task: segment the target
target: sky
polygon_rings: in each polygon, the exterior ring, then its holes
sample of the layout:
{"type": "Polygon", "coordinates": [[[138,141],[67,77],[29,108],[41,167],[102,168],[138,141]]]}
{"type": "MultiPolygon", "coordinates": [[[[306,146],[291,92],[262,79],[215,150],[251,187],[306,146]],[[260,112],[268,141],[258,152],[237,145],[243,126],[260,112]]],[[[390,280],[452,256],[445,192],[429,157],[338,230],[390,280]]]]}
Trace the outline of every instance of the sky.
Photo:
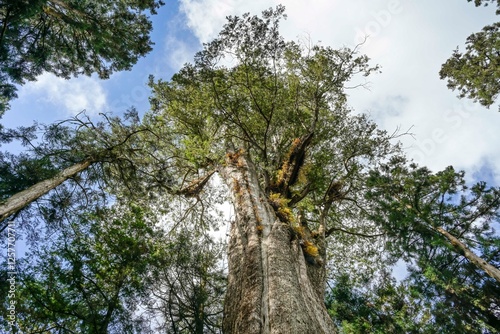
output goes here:
{"type": "Polygon", "coordinates": [[[382,73],[370,76],[367,88],[350,89],[348,102],[357,113],[369,113],[380,127],[391,133],[398,129],[410,131],[414,136],[403,136],[402,141],[407,154],[416,162],[437,171],[450,165],[465,170],[471,181],[486,180],[492,185],[500,186],[500,151],[497,138],[500,132],[500,114],[494,106],[489,110],[468,100],[458,99],[455,92],[448,90],[445,81],[439,79],[439,68],[458,46],[463,51],[466,37],[498,19],[494,7],[478,8],[464,0],[369,0],[301,0],[253,0],[166,0],[166,4],[152,17],[154,29],[152,35],[154,50],[135,65],[131,71],[115,73],[107,80],[101,80],[94,76],[64,80],[49,74],[42,74],[37,80],[20,87],[18,99],[14,100],[1,121],[5,127],[27,126],[36,121],[47,124],[68,118],[85,109],[88,114],[95,115],[104,112],[119,114],[134,105],[142,114],[149,109],[147,80],[149,75],[168,80],[184,63],[192,61],[194,54],[219,33],[227,15],[256,14],[282,3],[286,8],[287,19],[281,23],[282,33],[286,40],[307,41],[333,47],[354,47],[368,37],[360,51],[371,58],[371,64],[381,65],[382,73]]]}

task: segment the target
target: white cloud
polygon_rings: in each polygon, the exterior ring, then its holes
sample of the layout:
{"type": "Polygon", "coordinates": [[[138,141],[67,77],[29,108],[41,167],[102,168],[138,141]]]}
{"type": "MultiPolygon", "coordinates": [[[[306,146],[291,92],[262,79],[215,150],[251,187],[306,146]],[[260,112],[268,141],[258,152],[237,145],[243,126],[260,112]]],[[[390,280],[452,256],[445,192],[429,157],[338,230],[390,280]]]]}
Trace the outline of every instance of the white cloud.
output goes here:
{"type": "Polygon", "coordinates": [[[178,71],[185,63],[192,62],[193,56],[196,52],[190,45],[190,44],[182,40],[176,38],[172,35],[170,35],[166,38],[165,45],[165,53],[167,61],[167,66],[174,71],[178,71]]]}
{"type": "Polygon", "coordinates": [[[188,25],[202,44],[208,42],[217,36],[222,27],[225,23],[227,15],[241,15],[242,13],[249,12],[257,14],[263,10],[275,6],[278,2],[271,0],[257,0],[253,1],[237,0],[180,0],[180,9],[185,14],[188,21],[188,25]]]}
{"type": "Polygon", "coordinates": [[[64,109],[62,113],[67,114],[75,114],[85,109],[88,114],[96,114],[103,111],[106,105],[106,93],[98,80],[90,77],[82,77],[66,80],[49,73],[44,73],[37,78],[37,81],[28,83],[22,87],[19,95],[21,99],[25,95],[40,102],[50,104],[64,109]]]}

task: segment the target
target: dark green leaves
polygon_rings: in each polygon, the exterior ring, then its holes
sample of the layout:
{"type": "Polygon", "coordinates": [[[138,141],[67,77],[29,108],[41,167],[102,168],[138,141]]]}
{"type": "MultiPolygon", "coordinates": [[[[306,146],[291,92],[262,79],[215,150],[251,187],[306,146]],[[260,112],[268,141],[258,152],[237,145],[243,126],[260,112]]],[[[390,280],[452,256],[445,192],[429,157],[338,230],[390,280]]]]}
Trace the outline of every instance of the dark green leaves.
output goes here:
{"type": "Polygon", "coordinates": [[[483,28],[483,30],[468,37],[466,43],[466,52],[462,53],[457,49],[441,68],[440,75],[441,79],[448,79],[448,88],[459,91],[459,97],[466,97],[478,102],[482,105],[489,107],[496,102],[500,89],[500,23],[494,23],[483,28]]]}
{"type": "MultiPolygon", "coordinates": [[[[481,32],[475,33],[469,36],[466,41],[466,50],[463,54],[458,48],[454,51],[452,56],[443,64],[439,73],[441,79],[447,79],[447,84],[448,88],[458,91],[460,98],[466,97],[484,106],[489,107],[496,102],[500,91],[500,23],[497,22],[484,27],[481,32]]],[[[474,4],[477,6],[493,4],[497,5],[497,15],[500,14],[500,1],[496,0],[474,0],[474,4]]],[[[467,0],[468,2],[472,2],[473,0],[467,0]]]]}
{"type": "Polygon", "coordinates": [[[482,5],[486,6],[485,7],[490,5],[491,4],[495,5],[496,3],[497,9],[497,15],[500,14],[500,1],[498,0],[468,0],[466,1],[470,2],[474,1],[475,6],[477,7],[482,5]]]}
{"type": "Polygon", "coordinates": [[[406,166],[403,160],[392,160],[390,163],[371,173],[368,183],[370,189],[366,196],[374,206],[370,218],[382,225],[387,232],[390,241],[387,245],[387,250],[403,259],[410,265],[410,283],[414,285],[424,299],[430,300],[430,312],[440,324],[443,332],[481,333],[481,328],[497,328],[499,323],[497,316],[499,302],[498,297],[499,284],[486,271],[484,265],[488,263],[498,268],[499,242],[494,227],[499,223],[500,192],[499,188],[488,188],[484,182],[480,182],[469,188],[465,184],[463,172],[456,172],[451,166],[438,173],[414,165],[406,166]],[[477,262],[473,256],[466,255],[466,251],[472,252],[483,259],[477,262]],[[459,241],[463,246],[458,245],[455,240],[459,241]]]}
{"type": "Polygon", "coordinates": [[[17,327],[24,332],[33,332],[40,331],[54,333],[134,333],[134,327],[138,326],[134,312],[147,286],[146,282],[152,269],[157,267],[161,257],[165,256],[162,252],[162,232],[152,226],[147,213],[135,205],[112,209],[101,209],[73,218],[66,224],[61,224],[58,232],[52,234],[50,242],[36,249],[29,254],[30,263],[26,262],[19,266],[17,309],[17,327]]]}

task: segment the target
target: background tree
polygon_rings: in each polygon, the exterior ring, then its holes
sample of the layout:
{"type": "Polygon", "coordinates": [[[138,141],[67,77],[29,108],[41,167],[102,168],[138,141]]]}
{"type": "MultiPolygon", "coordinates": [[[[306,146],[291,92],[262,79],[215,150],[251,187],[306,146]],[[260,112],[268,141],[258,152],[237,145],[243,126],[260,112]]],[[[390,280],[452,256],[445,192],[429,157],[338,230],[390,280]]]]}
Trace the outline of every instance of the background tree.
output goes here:
{"type": "MultiPolygon", "coordinates": [[[[500,89],[500,23],[496,22],[483,28],[481,32],[475,33],[469,36],[466,41],[466,50],[463,54],[458,48],[454,51],[452,56],[443,64],[439,73],[441,79],[447,79],[447,87],[453,90],[458,90],[460,98],[467,97],[484,106],[489,107],[496,102],[500,89]]],[[[500,2],[493,0],[488,1],[474,0],[476,6],[493,4],[497,3],[497,15],[500,14],[500,2]]]]}
{"type": "Polygon", "coordinates": [[[484,6],[488,6],[491,4],[496,4],[497,8],[497,14],[500,14],[500,1],[496,0],[468,0],[466,1],[470,2],[474,1],[475,6],[477,7],[482,5],[484,6]]]}
{"type": "Polygon", "coordinates": [[[154,132],[141,124],[136,112],[133,108],[126,113],[124,119],[103,115],[101,121],[92,121],[84,115],[80,115],[70,120],[48,126],[43,126],[44,137],[41,143],[36,144],[33,133],[39,126],[4,132],[5,141],[19,138],[28,149],[19,158],[6,153],[1,165],[6,173],[0,176],[0,182],[3,192],[0,204],[0,221],[4,221],[1,230],[6,226],[6,219],[65,182],[71,182],[84,193],[93,191],[91,184],[98,184],[117,189],[117,183],[123,196],[126,192],[129,197],[141,198],[153,188],[159,194],[168,187],[169,182],[167,161],[156,151],[163,145],[168,143],[168,139],[158,145],[158,138],[154,132]],[[24,166],[37,167],[34,174],[27,174],[24,170],[24,166]]]}
{"type": "Polygon", "coordinates": [[[16,96],[15,84],[23,84],[27,81],[32,81],[45,70],[65,78],[75,75],[97,73],[100,78],[108,78],[113,71],[128,70],[141,57],[150,51],[152,43],[149,37],[152,26],[147,14],[155,14],[157,9],[164,3],[160,0],[148,0],[144,1],[132,0],[98,1],[54,0],[5,0],[0,4],[0,116],[8,106],[8,101],[16,96]]]}
{"type": "Polygon", "coordinates": [[[16,311],[18,329],[24,333],[140,333],[142,325],[136,314],[140,298],[147,288],[146,282],[153,268],[157,268],[160,258],[165,256],[162,249],[162,231],[149,222],[150,217],[138,207],[133,205],[128,208],[101,209],[80,217],[67,218],[67,224],[60,224],[59,233],[53,235],[40,247],[28,254],[27,259],[19,268],[16,311]]]}
{"type": "Polygon", "coordinates": [[[451,167],[437,173],[432,173],[426,168],[419,167],[413,164],[406,166],[402,160],[394,159],[384,167],[372,172],[369,180],[370,188],[366,195],[375,206],[374,213],[371,218],[381,223],[389,236],[387,250],[397,254],[410,264],[410,280],[415,290],[430,301],[432,313],[442,326],[443,332],[453,332],[459,329],[463,332],[479,333],[484,329],[493,330],[500,326],[498,315],[500,302],[498,298],[500,286],[498,278],[500,247],[500,239],[493,228],[499,222],[500,188],[488,188],[484,182],[480,182],[470,188],[466,186],[463,172],[457,172],[451,167]]]}
{"type": "Polygon", "coordinates": [[[201,334],[206,333],[222,333],[222,320],[223,300],[226,282],[225,268],[223,267],[224,251],[224,243],[215,243],[210,236],[203,235],[191,228],[169,233],[172,242],[168,250],[170,255],[163,259],[163,263],[154,276],[154,281],[151,287],[151,294],[145,302],[149,311],[148,317],[156,320],[155,332],[174,333],[178,334],[191,333],[201,334]]]}

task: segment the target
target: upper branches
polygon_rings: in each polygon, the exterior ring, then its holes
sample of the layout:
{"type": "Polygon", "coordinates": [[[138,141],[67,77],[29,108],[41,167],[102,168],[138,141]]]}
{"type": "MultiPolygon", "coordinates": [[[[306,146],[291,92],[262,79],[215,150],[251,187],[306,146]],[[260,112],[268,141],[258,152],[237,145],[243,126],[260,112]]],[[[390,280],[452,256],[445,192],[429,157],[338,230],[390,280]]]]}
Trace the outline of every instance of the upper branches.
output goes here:
{"type": "Polygon", "coordinates": [[[242,150],[255,166],[260,185],[268,197],[279,195],[291,210],[302,211],[309,221],[320,220],[324,231],[331,222],[331,217],[340,213],[339,206],[332,207],[334,202],[350,208],[341,214],[355,216],[354,203],[359,206],[361,200],[355,196],[357,190],[361,189],[367,166],[377,164],[388,156],[399,153],[397,145],[389,143],[393,137],[380,130],[365,116],[352,116],[346,104],[346,85],[356,75],[369,75],[379,68],[369,65],[369,59],[354,50],[344,48],[337,50],[319,45],[306,48],[297,43],[285,42],[279,33],[279,22],[284,16],[284,9],[280,6],[263,13],[262,17],[246,15],[230,18],[217,38],[205,46],[195,57],[194,63],[187,65],[174,75],[171,81],[151,80],[153,113],[149,116],[152,123],[159,127],[167,127],[174,144],[177,173],[189,184],[201,180],[210,171],[223,163],[226,152],[242,150]]]}

